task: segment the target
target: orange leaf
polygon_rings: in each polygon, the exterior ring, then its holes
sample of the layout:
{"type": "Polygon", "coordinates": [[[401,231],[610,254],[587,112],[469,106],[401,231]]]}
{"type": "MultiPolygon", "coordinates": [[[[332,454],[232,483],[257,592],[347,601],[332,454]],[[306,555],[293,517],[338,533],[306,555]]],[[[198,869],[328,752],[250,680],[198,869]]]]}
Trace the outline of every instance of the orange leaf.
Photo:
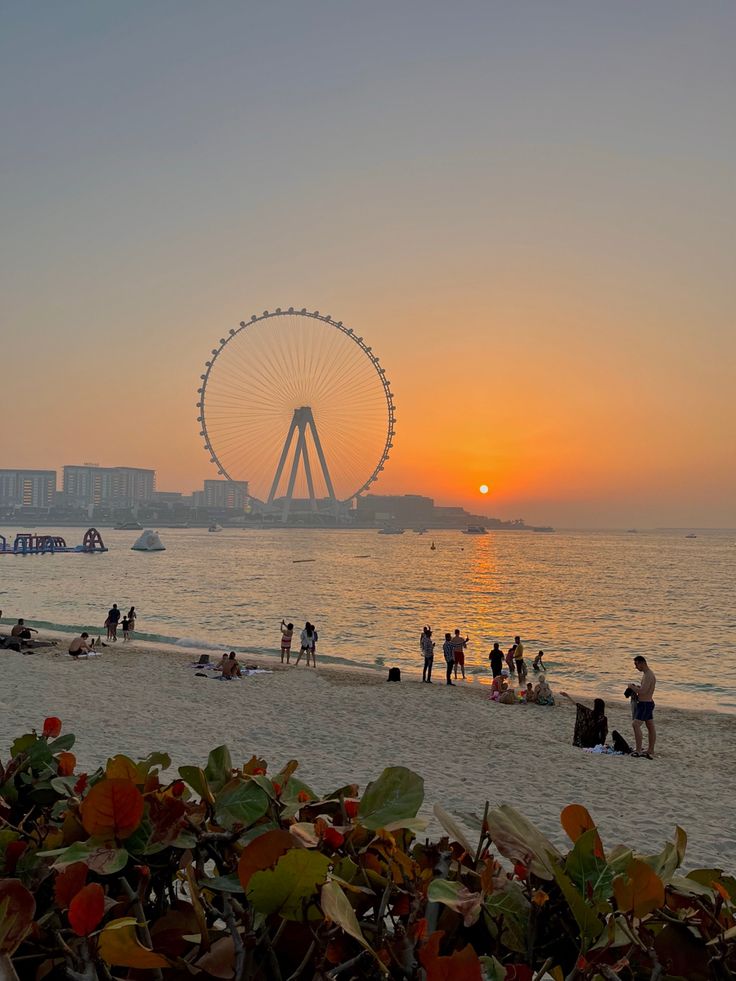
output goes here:
{"type": "Polygon", "coordinates": [[[138,939],[136,932],[136,920],[132,917],[124,917],[112,921],[106,925],[99,935],[98,948],[100,956],[109,965],[144,969],[153,968],[164,968],[170,966],[167,958],[142,945],[138,939]]]}
{"type": "Polygon", "coordinates": [[[101,886],[97,883],[92,883],[79,890],[69,904],[68,916],[70,924],[77,935],[81,937],[88,936],[98,925],[102,919],[105,911],[104,892],[101,886]]]}
{"type": "Polygon", "coordinates": [[[93,786],[81,806],[82,825],[90,836],[114,836],[121,839],[129,837],[139,825],[143,814],[144,802],[141,793],[131,780],[114,778],[102,780],[93,786]]]}
{"type": "MultiPolygon", "coordinates": [[[[563,828],[572,842],[576,843],[585,832],[596,828],[595,823],[587,810],[583,805],[575,804],[570,804],[563,809],[560,819],[563,828]]],[[[595,856],[601,859],[605,858],[603,847],[600,837],[596,830],[594,849],[595,856]]]]}
{"type": "Polygon", "coordinates": [[[288,851],[294,844],[294,839],[290,833],[279,829],[275,829],[262,834],[247,845],[241,854],[238,866],[238,876],[243,889],[247,890],[250,879],[255,872],[273,868],[280,857],[288,851]]]}
{"type": "Polygon", "coordinates": [[[56,877],[54,884],[54,892],[56,904],[63,909],[68,907],[73,899],[86,883],[88,872],[87,864],[78,861],[66,867],[56,877]]]}
{"type": "Polygon", "coordinates": [[[62,727],[62,721],[57,717],[47,717],[44,721],[42,735],[48,739],[55,739],[60,735],[62,727]]]}
{"type": "Polygon", "coordinates": [[[439,956],[440,942],[444,931],[437,931],[431,935],[428,941],[419,951],[419,959],[426,971],[427,981],[482,981],[481,965],[476,952],[470,944],[448,956],[439,956]]]}
{"type": "Polygon", "coordinates": [[[0,957],[5,954],[12,955],[30,929],[32,924],[36,909],[35,899],[28,889],[17,879],[0,879],[0,957]]]}
{"type": "Polygon", "coordinates": [[[636,917],[641,918],[664,905],[665,897],[664,885],[661,879],[645,862],[635,858],[630,861],[625,874],[617,876],[613,879],[613,890],[619,910],[623,912],[633,912],[636,917]]]}
{"type": "Polygon", "coordinates": [[[138,771],[136,765],[131,759],[124,755],[119,754],[107,760],[105,774],[108,779],[127,779],[134,783],[138,783],[138,771]]]}
{"type": "Polygon", "coordinates": [[[57,758],[59,776],[68,776],[73,774],[76,763],[76,756],[70,752],[65,751],[60,753],[57,758]]]}

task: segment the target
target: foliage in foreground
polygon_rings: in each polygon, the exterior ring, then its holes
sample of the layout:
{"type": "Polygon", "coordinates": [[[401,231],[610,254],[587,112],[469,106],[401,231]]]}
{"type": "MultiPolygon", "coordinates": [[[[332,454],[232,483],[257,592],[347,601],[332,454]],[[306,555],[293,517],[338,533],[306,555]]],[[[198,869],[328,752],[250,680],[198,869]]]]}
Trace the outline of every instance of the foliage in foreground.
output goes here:
{"type": "Polygon", "coordinates": [[[736,879],[713,868],[678,874],[687,840],[681,828],[659,854],[643,857],[622,846],[606,852],[587,810],[574,803],[561,812],[562,825],[573,844],[565,856],[511,806],[486,807],[483,817],[465,814],[458,820],[436,805],[434,812],[447,835],[434,842],[422,838],[423,780],[402,767],[388,767],[360,796],[355,785],[320,796],[295,777],[296,761],[268,777],[265,761],[255,757],[235,769],[226,746],[212,750],[206,767],[182,766],[175,781],[161,782],[170,758],[158,752],[137,763],[119,754],[93,774],[76,773],[72,735],[61,735],[61,721],[50,717],[40,734],[32,732],[14,741],[10,762],[0,768],[0,978],[62,979],[160,978],[275,979],[415,979],[465,981],[520,979],[730,978],[736,973],[736,879]]]}

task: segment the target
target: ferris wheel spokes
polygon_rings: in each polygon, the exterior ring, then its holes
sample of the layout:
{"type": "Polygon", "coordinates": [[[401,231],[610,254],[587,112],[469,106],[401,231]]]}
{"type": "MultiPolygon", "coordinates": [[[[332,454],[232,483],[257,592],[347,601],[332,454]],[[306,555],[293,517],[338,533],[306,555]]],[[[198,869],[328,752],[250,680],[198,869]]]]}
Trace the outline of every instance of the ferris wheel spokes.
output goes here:
{"type": "Polygon", "coordinates": [[[314,512],[318,511],[318,506],[307,442],[307,429],[310,433],[316,452],[327,492],[327,498],[331,506],[337,502],[331,477],[316,425],[311,407],[303,406],[295,409],[267,500],[267,507],[273,507],[294,436],[298,434],[290,471],[286,494],[283,500],[282,519],[284,523],[288,520],[300,461],[302,461],[309,495],[310,509],[314,512]]]}

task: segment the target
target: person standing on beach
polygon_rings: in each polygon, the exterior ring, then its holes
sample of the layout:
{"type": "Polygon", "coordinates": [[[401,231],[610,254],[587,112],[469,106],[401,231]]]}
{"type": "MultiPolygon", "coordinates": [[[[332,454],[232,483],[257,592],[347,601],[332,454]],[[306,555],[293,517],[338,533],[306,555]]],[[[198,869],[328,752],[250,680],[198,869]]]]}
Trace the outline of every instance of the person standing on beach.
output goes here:
{"type": "Polygon", "coordinates": [[[121,613],[116,603],[114,603],[108,612],[105,624],[107,631],[107,640],[117,641],[117,627],[121,617],[121,613]]]}
{"type": "Polygon", "coordinates": [[[423,663],[422,680],[423,683],[431,683],[431,677],[433,662],[433,655],[435,643],[432,639],[432,631],[430,627],[426,626],[423,630],[420,640],[420,649],[423,655],[424,665],[423,663]]]}
{"type": "Polygon", "coordinates": [[[459,629],[455,629],[452,641],[454,649],[454,675],[456,681],[458,674],[458,666],[460,667],[463,680],[466,680],[464,665],[465,665],[465,657],[464,652],[469,639],[467,636],[463,639],[459,629]]]}
{"type": "Polygon", "coordinates": [[[515,667],[514,658],[516,649],[516,645],[514,643],[508,650],[505,656],[506,663],[510,675],[515,675],[515,667]]]}
{"type": "Polygon", "coordinates": [[[540,650],[533,660],[532,667],[535,672],[541,671],[545,670],[543,662],[544,652],[543,650],[540,650]]]}
{"type": "Polygon", "coordinates": [[[493,648],[489,655],[492,675],[495,678],[501,674],[503,667],[503,652],[501,651],[499,642],[494,642],[493,648]]]}
{"type": "Polygon", "coordinates": [[[129,626],[128,629],[131,635],[134,631],[137,618],[137,614],[134,606],[131,606],[128,612],[127,617],[129,626]]]}
{"type": "Polygon", "coordinates": [[[451,633],[446,633],[443,645],[443,653],[446,663],[446,684],[450,686],[454,686],[452,679],[452,672],[454,664],[454,654],[455,648],[453,642],[451,633]]]}
{"type": "Polygon", "coordinates": [[[516,667],[518,680],[521,682],[526,678],[527,674],[526,666],[524,660],[524,647],[520,637],[517,635],[514,639],[514,659],[516,667]]]}
{"type": "Polygon", "coordinates": [[[300,662],[302,655],[306,653],[307,656],[306,661],[308,667],[309,665],[312,652],[312,647],[314,628],[312,624],[307,621],[304,628],[301,632],[300,637],[300,651],[296,663],[297,667],[300,662]]]}
{"type": "Polygon", "coordinates": [[[129,627],[130,625],[127,616],[124,616],[122,620],[122,624],[123,640],[124,642],[129,640],[129,627]]]}
{"type": "Polygon", "coordinates": [[[635,656],[634,661],[635,668],[642,673],[642,680],[640,685],[632,685],[638,699],[632,724],[635,738],[635,750],[632,756],[653,759],[656,736],[656,731],[653,716],[655,705],[653,698],[657,678],[649,667],[645,656],[635,656]],[[645,753],[642,747],[642,722],[646,725],[648,737],[648,745],[645,753]]]}
{"type": "Polygon", "coordinates": [[[282,618],[281,625],[281,663],[290,663],[290,654],[294,628],[294,624],[290,622],[287,624],[282,618]]]}

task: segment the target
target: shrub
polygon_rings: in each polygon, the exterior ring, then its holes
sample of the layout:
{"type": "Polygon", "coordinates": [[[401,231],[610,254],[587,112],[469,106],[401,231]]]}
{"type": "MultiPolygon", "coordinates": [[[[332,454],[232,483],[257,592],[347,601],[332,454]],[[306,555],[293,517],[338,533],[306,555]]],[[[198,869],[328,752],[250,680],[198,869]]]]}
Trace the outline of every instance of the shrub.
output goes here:
{"type": "Polygon", "coordinates": [[[622,846],[606,853],[591,816],[579,803],[564,808],[560,819],[573,847],[564,855],[510,805],[485,806],[484,814],[452,816],[438,806],[433,810],[446,835],[433,842],[421,836],[427,822],[417,817],[424,798],[422,777],[402,767],[388,767],[362,793],[352,784],[321,796],[297,778],[295,760],[268,776],[266,762],[256,757],[235,768],[226,746],[212,750],[206,767],[181,766],[175,779],[162,782],[170,757],[157,752],[137,762],[119,754],[91,775],[77,772],[72,735],[62,735],[59,719],[47,719],[40,734],[34,731],[14,741],[9,762],[0,768],[0,978],[71,979],[78,981],[130,977],[248,979],[417,979],[458,981],[552,979],[730,978],[736,970],[736,879],[715,868],[679,873],[687,840],[681,828],[657,855],[641,856],[622,846]]]}

